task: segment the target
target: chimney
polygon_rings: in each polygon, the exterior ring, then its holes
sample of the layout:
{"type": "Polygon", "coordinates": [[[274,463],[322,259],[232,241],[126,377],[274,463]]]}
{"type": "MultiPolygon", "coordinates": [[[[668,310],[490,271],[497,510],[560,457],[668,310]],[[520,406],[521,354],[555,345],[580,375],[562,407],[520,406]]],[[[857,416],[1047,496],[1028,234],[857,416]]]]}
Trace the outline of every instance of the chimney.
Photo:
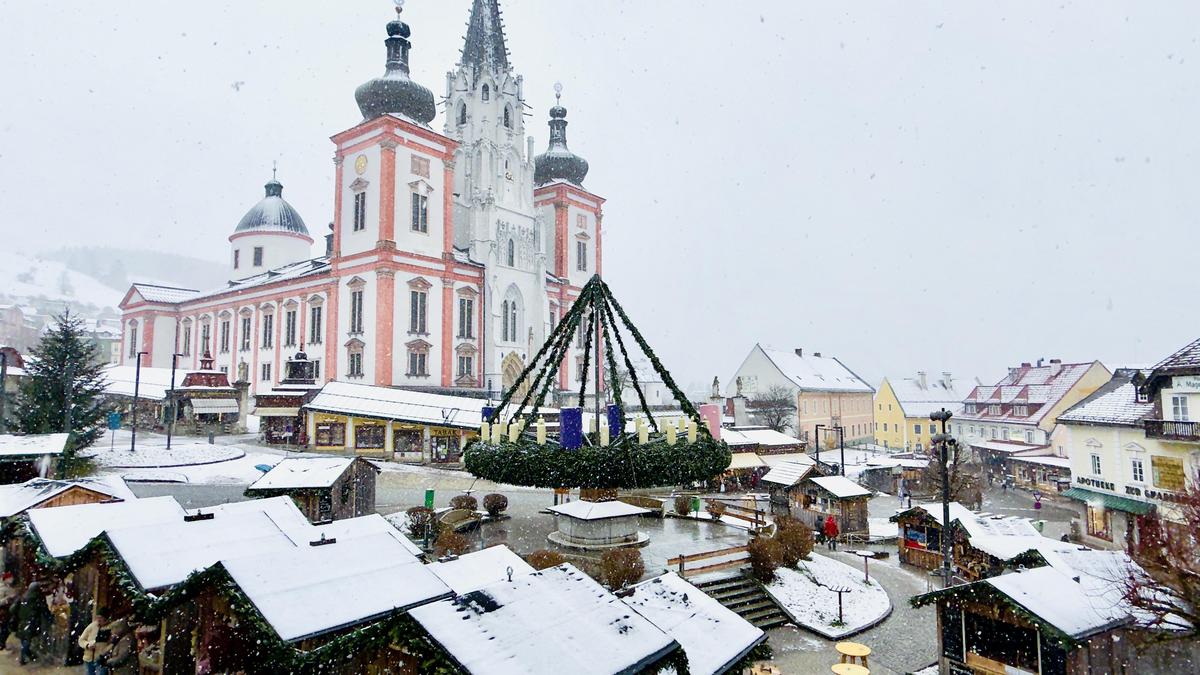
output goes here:
{"type": "Polygon", "coordinates": [[[1033,365],[1029,362],[1025,362],[1021,363],[1021,368],[1031,368],[1032,366],[1033,365]]]}
{"type": "Polygon", "coordinates": [[[917,375],[917,379],[920,387],[923,390],[927,388],[927,373],[924,371],[918,371],[917,375]]]}
{"type": "Polygon", "coordinates": [[[795,354],[799,357],[803,357],[803,349],[801,348],[796,348],[797,349],[794,349],[795,354]]]}
{"type": "Polygon", "coordinates": [[[821,353],[819,352],[815,352],[814,351],[813,356],[817,358],[821,358],[821,353]]]}
{"type": "Polygon", "coordinates": [[[942,374],[942,382],[946,389],[953,389],[953,381],[951,372],[945,371],[942,374]]]}
{"type": "Polygon", "coordinates": [[[325,235],[325,255],[331,257],[333,253],[333,241],[334,237],[333,233],[334,227],[334,223],[330,222],[329,225],[330,234],[325,235]]]}
{"type": "Polygon", "coordinates": [[[1049,360],[1051,374],[1057,376],[1062,370],[1062,363],[1061,359],[1051,359],[1049,360]]]}
{"type": "Polygon", "coordinates": [[[1039,358],[1036,363],[1038,368],[1041,368],[1043,365],[1044,358],[1039,358]]]}

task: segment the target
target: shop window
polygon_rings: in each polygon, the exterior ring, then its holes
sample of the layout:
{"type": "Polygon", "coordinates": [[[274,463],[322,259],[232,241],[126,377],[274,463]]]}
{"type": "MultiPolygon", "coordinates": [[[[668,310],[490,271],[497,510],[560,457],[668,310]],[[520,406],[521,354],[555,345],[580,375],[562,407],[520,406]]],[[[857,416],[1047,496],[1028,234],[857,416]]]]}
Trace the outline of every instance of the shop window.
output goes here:
{"type": "Polygon", "coordinates": [[[346,424],[338,422],[324,422],[316,424],[316,445],[323,447],[343,447],[345,444],[345,436],[346,424]]]}
{"type": "Polygon", "coordinates": [[[1107,509],[1102,506],[1094,506],[1089,504],[1086,508],[1087,535],[1107,541],[1112,541],[1111,528],[1111,514],[1107,509]]]}
{"type": "Polygon", "coordinates": [[[386,440],[386,431],[384,425],[380,424],[357,424],[355,428],[355,449],[384,449],[386,440]]]}

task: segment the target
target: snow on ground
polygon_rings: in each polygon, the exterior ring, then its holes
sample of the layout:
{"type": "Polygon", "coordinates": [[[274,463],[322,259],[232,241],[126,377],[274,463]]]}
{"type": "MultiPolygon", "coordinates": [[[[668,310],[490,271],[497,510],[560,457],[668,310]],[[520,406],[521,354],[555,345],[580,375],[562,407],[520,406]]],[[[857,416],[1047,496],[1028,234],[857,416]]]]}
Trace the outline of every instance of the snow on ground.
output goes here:
{"type": "Polygon", "coordinates": [[[878,518],[872,517],[868,519],[869,535],[872,540],[879,539],[890,539],[895,540],[898,536],[898,527],[897,523],[890,522],[888,518],[878,518]]]}
{"type": "Polygon", "coordinates": [[[911,675],[939,675],[939,668],[937,664],[934,664],[927,667],[917,671],[914,671],[911,675]]]}
{"type": "Polygon", "coordinates": [[[777,579],[765,588],[800,625],[832,640],[861,631],[885,618],[891,612],[891,603],[886,592],[875,579],[865,582],[862,570],[814,553],[809,561],[801,561],[799,570],[784,568],[777,569],[777,579]],[[851,589],[842,596],[844,625],[835,625],[838,619],[838,594],[831,591],[829,587],[851,589]]]}
{"type": "Polygon", "coordinates": [[[244,457],[246,453],[240,447],[223,445],[208,444],[206,441],[175,438],[170,449],[156,443],[146,444],[139,444],[131,451],[128,443],[111,445],[100,443],[84,451],[84,455],[92,459],[98,467],[115,469],[130,468],[170,468],[201,464],[225,462],[244,457]]]}

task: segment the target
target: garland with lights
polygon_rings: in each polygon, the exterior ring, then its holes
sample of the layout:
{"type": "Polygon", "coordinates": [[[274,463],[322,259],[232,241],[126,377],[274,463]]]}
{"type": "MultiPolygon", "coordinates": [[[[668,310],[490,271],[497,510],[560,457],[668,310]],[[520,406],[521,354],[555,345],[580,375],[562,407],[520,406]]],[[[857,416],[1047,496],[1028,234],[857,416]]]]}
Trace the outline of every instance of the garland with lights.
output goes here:
{"type": "Polygon", "coordinates": [[[464,467],[475,476],[503,484],[563,488],[576,487],[630,489],[683,485],[712,478],[726,470],[732,458],[728,445],[712,436],[696,408],[689,402],[599,275],[593,276],[535,356],[505,394],[498,406],[485,415],[480,436],[464,448],[464,467]],[[584,408],[587,386],[592,367],[607,369],[610,382],[619,382],[618,351],[644,416],[632,434],[625,429],[621,386],[610,387],[617,415],[610,423],[596,409],[596,429],[580,438],[578,448],[567,442],[565,430],[558,439],[546,438],[544,429],[533,432],[540,411],[577,334],[582,329],[584,351],[577,406],[584,408]],[[652,416],[620,328],[625,328],[677,402],[684,416],[680,426],[662,425],[652,416]],[[514,400],[519,391],[526,391],[519,401],[514,400]],[[611,440],[606,423],[613,427],[611,440]]]}

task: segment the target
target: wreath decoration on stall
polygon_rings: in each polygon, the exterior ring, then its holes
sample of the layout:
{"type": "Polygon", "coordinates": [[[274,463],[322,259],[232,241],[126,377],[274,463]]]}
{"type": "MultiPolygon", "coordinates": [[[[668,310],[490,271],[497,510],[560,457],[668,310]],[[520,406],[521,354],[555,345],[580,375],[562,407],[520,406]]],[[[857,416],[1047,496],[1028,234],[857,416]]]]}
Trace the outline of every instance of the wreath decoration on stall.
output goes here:
{"type": "Polygon", "coordinates": [[[505,394],[497,407],[485,407],[479,438],[471,441],[464,450],[464,467],[475,476],[504,484],[559,488],[633,489],[684,485],[713,478],[728,468],[732,454],[727,444],[713,437],[698,411],[683,394],[599,275],[594,275],[535,356],[505,394]],[[583,375],[579,381],[578,408],[562,408],[556,437],[551,437],[539,413],[557,379],[558,372],[578,334],[583,336],[583,375]],[[613,402],[602,409],[594,407],[596,424],[588,431],[582,426],[588,381],[599,381],[601,369],[607,367],[609,382],[619,382],[618,354],[643,415],[636,418],[633,432],[627,429],[621,386],[610,387],[613,402]],[[651,412],[627,349],[622,327],[631,336],[680,407],[684,415],[670,420],[656,419],[651,412]],[[516,400],[517,391],[525,394],[516,400]]]}

